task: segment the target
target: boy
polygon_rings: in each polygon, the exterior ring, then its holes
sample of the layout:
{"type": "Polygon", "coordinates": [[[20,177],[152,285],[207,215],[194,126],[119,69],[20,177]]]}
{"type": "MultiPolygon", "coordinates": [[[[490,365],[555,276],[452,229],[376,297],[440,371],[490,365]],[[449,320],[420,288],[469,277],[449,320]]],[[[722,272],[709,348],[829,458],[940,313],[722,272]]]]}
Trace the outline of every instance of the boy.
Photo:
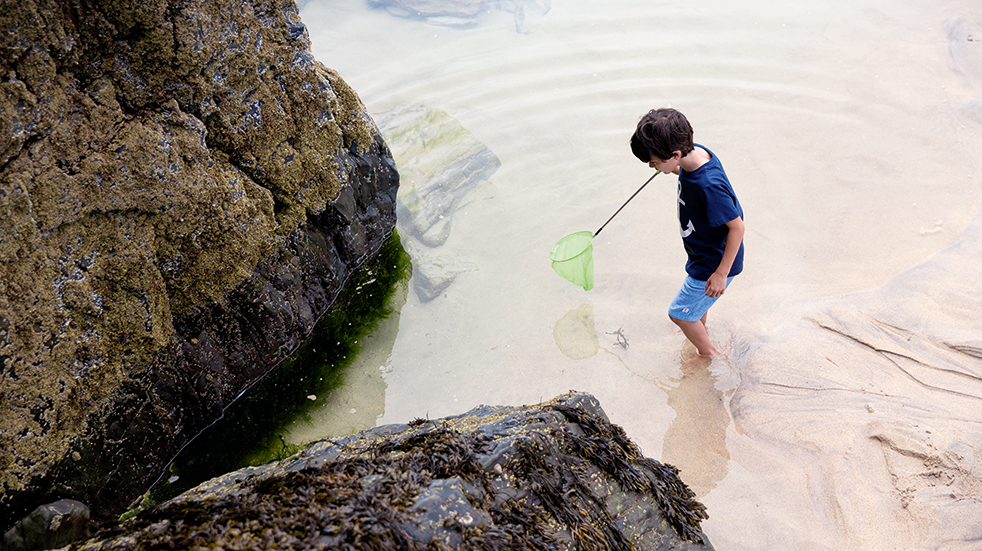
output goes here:
{"type": "Polygon", "coordinates": [[[745,231],[742,208],[717,157],[709,150],[693,142],[693,129],[683,114],[673,109],[654,109],[642,117],[631,140],[631,147],[635,156],[659,171],[678,175],[678,213],[683,243],[688,257],[685,282],[669,308],[669,316],[702,356],[711,357],[720,353],[710,340],[706,328],[708,310],[723,293],[732,278],[742,271],[744,254],[743,239],[745,231]]]}

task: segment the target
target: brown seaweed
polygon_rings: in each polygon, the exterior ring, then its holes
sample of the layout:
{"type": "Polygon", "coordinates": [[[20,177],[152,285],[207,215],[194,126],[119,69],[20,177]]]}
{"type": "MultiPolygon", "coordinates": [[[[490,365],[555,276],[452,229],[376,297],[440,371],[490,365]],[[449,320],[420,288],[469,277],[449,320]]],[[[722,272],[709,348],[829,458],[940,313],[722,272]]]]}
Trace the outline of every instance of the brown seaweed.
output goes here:
{"type": "Polygon", "coordinates": [[[700,528],[700,521],[708,518],[704,505],[697,501],[695,494],[679,478],[677,468],[643,456],[639,448],[629,440],[623,429],[584,409],[563,404],[553,404],[548,407],[561,413],[570,421],[579,425],[583,430],[584,436],[578,436],[568,432],[565,434],[571,453],[586,459],[619,482],[624,489],[653,495],[667,521],[682,539],[696,543],[704,543],[700,528]]]}
{"type": "Polygon", "coordinates": [[[141,512],[136,517],[109,527],[88,543],[71,548],[120,550],[218,548],[231,549],[333,549],[435,551],[441,549],[631,551],[654,540],[628,535],[625,518],[611,513],[611,495],[620,500],[633,492],[629,507],[648,511],[653,500],[661,510],[650,517],[666,527],[667,545],[677,542],[668,525],[684,540],[703,544],[699,521],[706,518],[705,509],[679,479],[675,468],[644,457],[621,429],[601,416],[561,400],[516,414],[503,413],[488,425],[488,416],[475,415],[477,421],[445,420],[414,424],[392,433],[385,431],[347,439],[307,455],[308,451],[271,466],[273,471],[256,477],[248,471],[212,482],[207,488],[141,512]],[[446,508],[452,505],[482,518],[462,521],[446,508]],[[432,497],[449,488],[456,501],[447,506],[432,497]]]}

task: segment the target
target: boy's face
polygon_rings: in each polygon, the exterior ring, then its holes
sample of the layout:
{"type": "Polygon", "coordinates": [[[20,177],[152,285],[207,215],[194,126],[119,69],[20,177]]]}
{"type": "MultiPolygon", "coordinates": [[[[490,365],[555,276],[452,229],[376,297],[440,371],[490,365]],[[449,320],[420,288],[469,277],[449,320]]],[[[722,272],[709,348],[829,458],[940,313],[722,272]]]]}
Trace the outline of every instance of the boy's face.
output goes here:
{"type": "Polygon", "coordinates": [[[682,156],[680,151],[675,151],[670,159],[664,160],[660,159],[652,155],[649,162],[649,167],[656,169],[663,173],[671,173],[678,174],[680,161],[682,156]]]}

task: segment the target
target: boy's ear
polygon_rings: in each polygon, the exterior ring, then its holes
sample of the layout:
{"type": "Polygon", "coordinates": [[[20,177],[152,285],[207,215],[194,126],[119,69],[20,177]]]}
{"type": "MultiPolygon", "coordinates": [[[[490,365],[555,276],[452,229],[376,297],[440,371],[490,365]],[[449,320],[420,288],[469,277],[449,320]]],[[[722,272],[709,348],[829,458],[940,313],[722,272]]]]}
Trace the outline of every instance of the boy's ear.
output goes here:
{"type": "Polygon", "coordinates": [[[680,160],[683,156],[680,150],[674,150],[672,154],[672,159],[680,160]]]}

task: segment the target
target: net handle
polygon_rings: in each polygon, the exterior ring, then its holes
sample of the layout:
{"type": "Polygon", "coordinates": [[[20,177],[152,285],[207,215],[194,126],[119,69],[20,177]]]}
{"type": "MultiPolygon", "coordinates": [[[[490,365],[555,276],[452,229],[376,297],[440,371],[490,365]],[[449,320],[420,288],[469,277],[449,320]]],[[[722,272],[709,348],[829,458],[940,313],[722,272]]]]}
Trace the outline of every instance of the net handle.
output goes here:
{"type": "Polygon", "coordinates": [[[625,203],[593,234],[595,238],[602,230],[631,200],[641,192],[647,184],[654,179],[654,177],[661,173],[660,171],[656,171],[625,203]]]}

